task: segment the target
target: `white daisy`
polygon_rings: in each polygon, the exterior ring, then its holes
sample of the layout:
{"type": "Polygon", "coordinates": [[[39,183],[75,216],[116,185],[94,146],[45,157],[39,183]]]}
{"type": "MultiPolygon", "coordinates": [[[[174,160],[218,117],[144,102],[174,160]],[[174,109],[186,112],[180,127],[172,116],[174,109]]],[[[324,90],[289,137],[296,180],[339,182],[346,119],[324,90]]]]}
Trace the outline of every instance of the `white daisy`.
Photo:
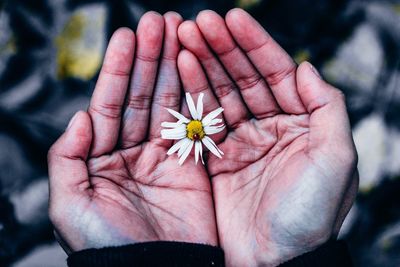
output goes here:
{"type": "Polygon", "coordinates": [[[220,150],[212,139],[207,136],[221,132],[226,127],[222,124],[222,119],[215,118],[225,110],[221,107],[211,112],[203,118],[203,100],[204,94],[200,93],[197,103],[197,109],[190,94],[186,92],[186,99],[192,119],[187,118],[178,112],[167,108],[168,112],[179,120],[176,122],[163,122],[161,126],[169,129],[161,129],[161,136],[163,139],[176,140],[180,140],[168,150],[167,154],[170,155],[178,151],[179,163],[181,166],[189,155],[194,145],[195,153],[195,161],[197,165],[199,158],[199,154],[203,165],[204,162],[202,154],[203,150],[202,145],[203,143],[216,157],[221,158],[224,153],[220,150]]]}

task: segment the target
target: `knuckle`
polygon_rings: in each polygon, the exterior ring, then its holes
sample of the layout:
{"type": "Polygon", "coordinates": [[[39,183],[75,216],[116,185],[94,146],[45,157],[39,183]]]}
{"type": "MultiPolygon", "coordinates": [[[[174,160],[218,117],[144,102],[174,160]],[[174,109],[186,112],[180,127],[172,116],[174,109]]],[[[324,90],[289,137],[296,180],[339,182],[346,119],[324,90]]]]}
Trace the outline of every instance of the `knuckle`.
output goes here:
{"type": "Polygon", "coordinates": [[[295,75],[296,70],[296,66],[294,64],[286,67],[272,72],[267,74],[265,78],[269,85],[272,86],[276,85],[280,83],[284,80],[290,77],[295,75]]]}
{"type": "Polygon", "coordinates": [[[142,61],[146,63],[153,64],[158,62],[159,58],[159,57],[150,56],[146,55],[142,55],[138,54],[136,57],[136,59],[142,61]]]}
{"type": "Polygon", "coordinates": [[[131,74],[127,71],[122,69],[115,69],[110,67],[106,64],[105,64],[102,69],[102,73],[103,72],[108,75],[113,76],[115,77],[113,78],[120,77],[124,78],[129,76],[131,74]]]}
{"type": "Polygon", "coordinates": [[[116,119],[121,117],[121,113],[122,107],[119,105],[117,104],[104,103],[96,105],[91,105],[89,108],[89,112],[93,114],[94,113],[98,114],[101,116],[112,119],[116,119]]]}
{"type": "Polygon", "coordinates": [[[234,46],[230,48],[225,50],[225,51],[218,52],[218,56],[221,57],[228,56],[232,54],[237,53],[239,51],[240,51],[238,46],[234,46]]]}
{"type": "Polygon", "coordinates": [[[192,94],[196,94],[209,90],[209,88],[208,84],[205,84],[189,90],[186,92],[190,92],[192,94]]]}
{"type": "Polygon", "coordinates": [[[159,94],[154,96],[153,103],[160,106],[168,108],[173,108],[179,106],[180,102],[179,100],[180,96],[176,94],[170,93],[162,93],[164,94],[159,94]]]}
{"type": "Polygon", "coordinates": [[[259,83],[262,81],[262,77],[257,73],[247,77],[242,77],[236,80],[236,82],[241,90],[245,90],[253,88],[259,83]]]}
{"type": "Polygon", "coordinates": [[[272,40],[273,40],[271,36],[269,35],[267,36],[266,37],[266,38],[262,43],[257,45],[250,49],[246,51],[249,54],[256,53],[260,50],[265,49],[263,48],[267,49],[270,45],[272,40]]]}
{"type": "Polygon", "coordinates": [[[151,97],[146,95],[138,95],[136,96],[130,96],[127,100],[127,107],[133,109],[144,110],[148,110],[150,109],[151,101],[151,97]]]}
{"type": "Polygon", "coordinates": [[[223,84],[219,85],[214,88],[215,93],[218,98],[222,98],[228,95],[233,91],[235,90],[235,85],[233,83],[229,83],[227,84],[223,84]]]}

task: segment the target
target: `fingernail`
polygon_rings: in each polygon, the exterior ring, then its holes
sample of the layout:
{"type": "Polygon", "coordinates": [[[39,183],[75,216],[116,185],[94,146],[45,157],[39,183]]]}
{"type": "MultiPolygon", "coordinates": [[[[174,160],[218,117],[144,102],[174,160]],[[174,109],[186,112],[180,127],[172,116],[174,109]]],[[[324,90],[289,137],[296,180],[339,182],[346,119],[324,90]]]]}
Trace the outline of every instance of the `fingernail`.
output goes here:
{"type": "Polygon", "coordinates": [[[74,123],[74,122],[78,116],[78,113],[76,113],[71,119],[68,125],[66,130],[70,129],[74,123]]]}
{"type": "Polygon", "coordinates": [[[321,79],[322,78],[320,74],[316,68],[310,63],[309,64],[310,68],[313,73],[321,79]]]}

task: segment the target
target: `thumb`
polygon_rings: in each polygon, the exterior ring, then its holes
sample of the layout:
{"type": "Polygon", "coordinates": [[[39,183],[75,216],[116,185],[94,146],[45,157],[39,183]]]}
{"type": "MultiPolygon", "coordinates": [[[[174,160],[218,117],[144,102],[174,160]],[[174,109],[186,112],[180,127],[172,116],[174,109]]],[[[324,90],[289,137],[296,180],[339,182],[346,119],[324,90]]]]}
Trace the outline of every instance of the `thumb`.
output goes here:
{"type": "Polygon", "coordinates": [[[328,155],[335,155],[342,159],[352,163],[356,163],[356,154],[349,120],[346,108],[344,96],[342,92],[325,82],[311,64],[307,62],[303,62],[298,68],[297,73],[297,87],[299,95],[310,116],[309,150],[313,151],[316,150],[328,155]]]}
{"type": "Polygon", "coordinates": [[[79,191],[81,192],[88,188],[89,188],[89,182],[88,173],[86,165],[86,161],[90,148],[92,140],[92,125],[89,115],[85,112],[79,110],[71,120],[66,131],[56,142],[49,151],[48,156],[49,182],[50,184],[50,199],[56,199],[62,196],[68,196],[68,194],[74,194],[79,191]]]}

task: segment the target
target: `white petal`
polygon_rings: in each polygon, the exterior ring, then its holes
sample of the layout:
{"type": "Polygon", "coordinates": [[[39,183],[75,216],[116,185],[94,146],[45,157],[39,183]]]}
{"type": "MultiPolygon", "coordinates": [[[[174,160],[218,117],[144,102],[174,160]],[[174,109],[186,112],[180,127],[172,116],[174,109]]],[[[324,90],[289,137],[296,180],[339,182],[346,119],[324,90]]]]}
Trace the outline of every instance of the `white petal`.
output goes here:
{"type": "Polygon", "coordinates": [[[214,119],[207,125],[209,126],[213,126],[219,123],[222,123],[223,120],[221,119],[214,119]]]}
{"type": "Polygon", "coordinates": [[[188,105],[189,110],[191,115],[194,120],[198,120],[198,115],[195,107],[194,102],[190,94],[191,93],[186,93],[186,101],[188,105]]]}
{"type": "Polygon", "coordinates": [[[198,120],[201,120],[202,119],[203,111],[203,101],[204,93],[200,93],[197,101],[197,110],[198,120]]]}
{"type": "Polygon", "coordinates": [[[200,145],[199,146],[199,152],[201,159],[203,165],[204,165],[203,154],[202,156],[203,152],[202,145],[199,141],[200,145]]]}
{"type": "Polygon", "coordinates": [[[167,108],[167,111],[176,118],[180,121],[184,123],[188,123],[191,121],[188,119],[184,116],[178,112],[174,110],[167,108]]]}
{"type": "Polygon", "coordinates": [[[221,151],[214,141],[210,138],[206,136],[205,137],[218,151],[221,155],[224,155],[223,151],[221,151]]]}
{"type": "Polygon", "coordinates": [[[222,112],[225,110],[221,107],[211,112],[206,116],[204,117],[202,121],[203,127],[206,126],[208,126],[211,122],[214,119],[222,112]]]}
{"type": "Polygon", "coordinates": [[[180,121],[176,122],[162,122],[161,125],[162,127],[169,128],[175,128],[180,126],[184,124],[180,121]]]}
{"type": "Polygon", "coordinates": [[[225,125],[222,125],[218,126],[208,126],[204,127],[204,132],[208,135],[210,135],[218,133],[224,130],[225,129],[225,125]]]}
{"type": "Polygon", "coordinates": [[[170,129],[165,129],[161,130],[161,137],[164,139],[175,140],[184,138],[186,135],[186,129],[185,125],[182,125],[182,126],[170,129]]]}
{"type": "Polygon", "coordinates": [[[167,155],[171,155],[180,149],[183,144],[185,143],[185,139],[183,139],[181,140],[176,143],[168,150],[167,155]]]}
{"type": "Polygon", "coordinates": [[[182,124],[177,127],[169,129],[165,129],[161,130],[161,134],[177,134],[186,133],[186,125],[184,125],[182,124]]]}
{"type": "Polygon", "coordinates": [[[189,139],[187,138],[183,139],[185,140],[180,148],[178,152],[178,157],[179,157],[184,153],[186,149],[190,144],[190,142],[193,142],[189,139]]]}
{"type": "Polygon", "coordinates": [[[202,140],[203,143],[209,150],[211,152],[216,156],[219,158],[222,158],[223,153],[220,153],[223,151],[220,151],[214,142],[209,137],[205,136],[202,140]]]}
{"type": "Polygon", "coordinates": [[[196,165],[197,165],[199,157],[200,150],[199,150],[202,145],[200,141],[196,141],[195,144],[195,161],[196,165]]]}
{"type": "Polygon", "coordinates": [[[180,164],[178,165],[182,165],[183,163],[189,155],[191,151],[194,144],[194,143],[195,142],[190,140],[189,145],[184,152],[180,158],[178,163],[180,164]]]}
{"type": "Polygon", "coordinates": [[[185,135],[173,136],[169,136],[169,135],[167,136],[162,136],[162,139],[169,140],[179,140],[185,138],[185,135]]]}

